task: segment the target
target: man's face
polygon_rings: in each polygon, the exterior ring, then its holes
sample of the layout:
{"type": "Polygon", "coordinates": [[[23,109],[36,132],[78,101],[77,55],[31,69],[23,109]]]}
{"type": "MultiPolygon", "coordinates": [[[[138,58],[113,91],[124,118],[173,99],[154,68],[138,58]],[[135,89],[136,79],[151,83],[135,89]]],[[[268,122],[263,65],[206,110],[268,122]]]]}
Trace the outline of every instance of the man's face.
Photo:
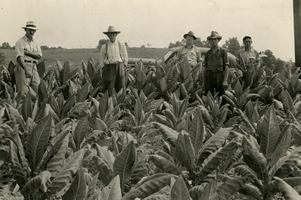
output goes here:
{"type": "Polygon", "coordinates": [[[246,48],[250,48],[252,43],[252,39],[250,38],[246,38],[244,41],[244,45],[246,48]]]}
{"type": "Polygon", "coordinates": [[[29,29],[25,29],[26,35],[27,37],[31,39],[31,37],[32,39],[34,35],[36,31],[36,30],[29,29]]]}
{"type": "Polygon", "coordinates": [[[185,37],[186,43],[188,45],[193,45],[194,41],[194,38],[193,37],[188,35],[188,36],[185,37]]]}
{"type": "Polygon", "coordinates": [[[107,35],[111,42],[115,42],[117,35],[117,33],[111,33],[107,34],[107,35]]]}
{"type": "Polygon", "coordinates": [[[209,39],[209,43],[211,47],[217,47],[218,45],[219,39],[215,38],[211,38],[213,39],[209,39]]]}

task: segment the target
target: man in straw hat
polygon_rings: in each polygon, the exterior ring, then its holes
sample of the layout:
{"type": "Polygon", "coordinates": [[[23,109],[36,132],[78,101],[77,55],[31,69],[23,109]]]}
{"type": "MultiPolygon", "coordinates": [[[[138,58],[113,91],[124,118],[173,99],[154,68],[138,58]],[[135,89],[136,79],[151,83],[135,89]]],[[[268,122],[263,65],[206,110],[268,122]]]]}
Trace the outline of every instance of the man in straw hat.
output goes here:
{"type": "Polygon", "coordinates": [[[217,91],[219,96],[223,94],[225,89],[228,87],[229,64],[228,58],[226,50],[218,46],[218,42],[223,38],[216,31],[212,31],[210,35],[207,38],[211,47],[209,51],[205,54],[204,67],[205,92],[206,94],[209,90],[212,94],[217,91]]]}
{"type": "Polygon", "coordinates": [[[32,21],[28,21],[24,27],[21,27],[25,30],[26,34],[16,42],[15,47],[16,57],[18,65],[15,70],[16,82],[16,88],[19,96],[21,97],[25,95],[31,88],[36,92],[38,91],[38,87],[40,82],[40,78],[37,69],[37,64],[39,59],[41,59],[42,55],[41,49],[37,42],[33,38],[34,35],[37,29],[36,24],[32,21]]]}
{"type": "Polygon", "coordinates": [[[116,40],[117,35],[121,32],[117,31],[114,26],[110,26],[109,25],[108,30],[109,31],[103,32],[109,39],[109,41],[101,47],[100,54],[100,64],[103,68],[102,79],[103,77],[104,89],[105,91],[108,90],[109,96],[112,96],[114,90],[114,88],[117,93],[121,88],[125,89],[125,85],[124,68],[127,64],[128,60],[128,57],[127,50],[124,44],[116,40]]]}
{"type": "MultiPolygon", "coordinates": [[[[192,31],[189,31],[189,32],[183,35],[183,36],[185,40],[185,46],[184,46],[178,50],[177,50],[176,54],[179,60],[180,66],[180,76],[181,82],[185,82],[187,79],[192,78],[191,80],[195,80],[198,79],[198,72],[201,71],[201,61],[202,61],[200,48],[194,45],[194,43],[197,38],[192,31]]],[[[192,81],[191,83],[186,85],[189,88],[185,88],[188,89],[192,87],[192,81]]]]}

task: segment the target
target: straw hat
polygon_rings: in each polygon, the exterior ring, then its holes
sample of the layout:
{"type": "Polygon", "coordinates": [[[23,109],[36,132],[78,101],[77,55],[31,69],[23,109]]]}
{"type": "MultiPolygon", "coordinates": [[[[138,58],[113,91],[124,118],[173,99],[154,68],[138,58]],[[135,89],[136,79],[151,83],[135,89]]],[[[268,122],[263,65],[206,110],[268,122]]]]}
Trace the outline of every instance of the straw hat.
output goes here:
{"type": "Polygon", "coordinates": [[[186,39],[187,36],[190,36],[194,38],[195,41],[197,38],[192,31],[190,31],[182,36],[186,39]]]}
{"type": "Polygon", "coordinates": [[[210,32],[212,33],[207,37],[207,40],[214,39],[216,39],[221,40],[222,38],[219,34],[218,32],[214,31],[210,32]]]}
{"type": "Polygon", "coordinates": [[[109,26],[108,29],[108,31],[102,33],[106,34],[115,33],[119,34],[120,32],[119,30],[118,32],[114,26],[109,26]]]}
{"type": "Polygon", "coordinates": [[[38,30],[34,21],[28,21],[27,20],[26,25],[27,26],[21,28],[25,29],[38,30]]]}

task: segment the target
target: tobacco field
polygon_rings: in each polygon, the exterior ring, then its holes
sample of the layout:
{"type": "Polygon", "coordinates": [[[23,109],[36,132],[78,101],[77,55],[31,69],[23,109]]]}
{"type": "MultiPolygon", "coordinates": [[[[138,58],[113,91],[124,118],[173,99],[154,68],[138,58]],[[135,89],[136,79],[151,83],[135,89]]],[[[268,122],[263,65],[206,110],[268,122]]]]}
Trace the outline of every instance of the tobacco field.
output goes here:
{"type": "Polygon", "coordinates": [[[280,185],[296,195],[301,192],[301,91],[300,71],[293,72],[289,78],[280,73],[267,75],[262,67],[252,72],[246,80],[232,75],[230,87],[220,99],[216,94],[203,94],[202,83],[198,81],[199,69],[186,70],[185,64],[173,62],[151,66],[140,63],[126,69],[126,90],[116,93],[110,98],[107,93],[102,93],[102,71],[92,59],[79,66],[71,66],[69,62],[63,63],[59,61],[48,67],[43,62],[38,65],[41,81],[37,95],[32,89],[23,99],[19,97],[14,89],[13,62],[1,67],[0,84],[0,178],[1,186],[0,199],[23,199],[36,200],[40,199],[87,200],[133,200],[137,199],[156,200],[228,200],[232,199],[251,200],[262,200],[283,198],[293,200],[299,199],[284,195],[280,185]]]}

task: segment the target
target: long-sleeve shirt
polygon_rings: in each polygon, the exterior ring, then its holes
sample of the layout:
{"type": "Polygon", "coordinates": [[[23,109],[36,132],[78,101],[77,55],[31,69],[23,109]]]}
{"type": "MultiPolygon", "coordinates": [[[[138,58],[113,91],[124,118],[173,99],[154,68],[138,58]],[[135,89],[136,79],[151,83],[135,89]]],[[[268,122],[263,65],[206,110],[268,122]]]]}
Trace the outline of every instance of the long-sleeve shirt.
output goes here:
{"type": "Polygon", "coordinates": [[[113,42],[109,41],[106,44],[102,45],[100,52],[100,65],[103,66],[106,64],[109,64],[124,63],[126,66],[128,62],[128,55],[127,50],[124,44],[118,41],[113,42]]]}
{"type": "Polygon", "coordinates": [[[32,61],[36,61],[36,60],[28,56],[24,55],[24,49],[26,49],[31,52],[35,53],[41,56],[42,56],[42,52],[40,47],[38,43],[34,40],[30,40],[25,36],[24,36],[18,40],[15,45],[16,58],[20,57],[21,55],[24,59],[25,60],[32,61]]]}

